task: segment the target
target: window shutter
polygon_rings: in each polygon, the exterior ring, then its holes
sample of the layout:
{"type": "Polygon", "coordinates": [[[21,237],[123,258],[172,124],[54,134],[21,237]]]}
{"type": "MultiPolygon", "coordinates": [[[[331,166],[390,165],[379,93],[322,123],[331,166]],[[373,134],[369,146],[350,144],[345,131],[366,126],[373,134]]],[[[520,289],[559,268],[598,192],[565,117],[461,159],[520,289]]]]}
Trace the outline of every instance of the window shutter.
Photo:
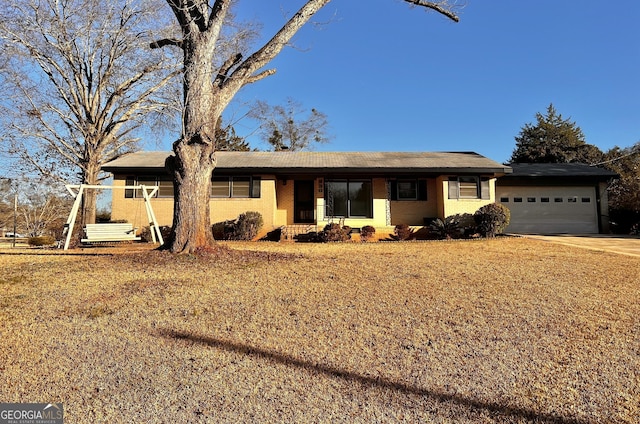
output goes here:
{"type": "Polygon", "coordinates": [[[481,178],[480,182],[481,190],[481,199],[490,199],[490,182],[488,178],[481,178]]]}
{"type": "Polygon", "coordinates": [[[450,177],[448,183],[448,198],[451,199],[458,199],[459,197],[459,182],[457,178],[458,177],[450,177]]]}
{"type": "Polygon", "coordinates": [[[418,194],[417,192],[418,199],[423,201],[428,200],[427,195],[427,181],[425,180],[418,180],[418,194]]]}
{"type": "Polygon", "coordinates": [[[392,180],[388,183],[390,183],[390,200],[394,201],[397,200],[398,200],[397,181],[398,180],[392,180]]]}
{"type": "Polygon", "coordinates": [[[251,198],[260,198],[261,194],[261,177],[253,177],[251,181],[252,181],[251,192],[251,198]]]}

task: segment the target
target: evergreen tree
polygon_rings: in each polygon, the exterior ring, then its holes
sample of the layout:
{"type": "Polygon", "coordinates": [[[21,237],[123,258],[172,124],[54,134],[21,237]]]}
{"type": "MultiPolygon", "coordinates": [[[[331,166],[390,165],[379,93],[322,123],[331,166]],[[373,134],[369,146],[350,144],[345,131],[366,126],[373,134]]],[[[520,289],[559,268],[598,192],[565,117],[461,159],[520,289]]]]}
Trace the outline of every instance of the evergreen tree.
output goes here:
{"type": "Polygon", "coordinates": [[[629,233],[636,224],[636,231],[639,231],[640,217],[640,141],[631,147],[621,148],[616,146],[605,153],[605,160],[601,165],[615,172],[619,175],[619,179],[613,181],[609,187],[608,195],[611,221],[616,223],[615,231],[623,233],[629,233]]]}
{"type": "Polygon", "coordinates": [[[252,151],[246,139],[237,135],[233,126],[231,125],[222,126],[222,116],[218,120],[215,132],[216,144],[216,150],[221,151],[252,151]]]}
{"type": "Polygon", "coordinates": [[[557,112],[551,103],[547,109],[546,115],[536,113],[536,124],[526,123],[516,138],[516,146],[509,162],[514,163],[583,163],[592,164],[600,162],[603,154],[596,146],[586,143],[584,135],[579,126],[569,119],[563,119],[562,115],[557,112]]]}

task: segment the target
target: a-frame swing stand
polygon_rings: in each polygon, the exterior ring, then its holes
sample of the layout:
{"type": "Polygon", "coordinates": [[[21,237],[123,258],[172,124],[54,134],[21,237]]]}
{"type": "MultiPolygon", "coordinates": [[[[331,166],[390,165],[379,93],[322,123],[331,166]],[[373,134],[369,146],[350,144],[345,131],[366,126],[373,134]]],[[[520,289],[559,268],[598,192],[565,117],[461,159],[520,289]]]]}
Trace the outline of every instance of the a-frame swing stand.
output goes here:
{"type": "MultiPolygon", "coordinates": [[[[66,188],[75,199],[70,214],[64,227],[64,232],[66,232],[66,237],[64,246],[64,250],[68,250],[78,212],[82,201],[82,197],[86,189],[125,189],[140,190],[143,196],[152,239],[153,243],[165,244],[161,232],[157,223],[155,215],[151,204],[150,199],[160,188],[156,186],[150,187],[143,185],[129,185],[121,186],[99,185],[92,185],[82,184],[80,185],[66,185],[66,188]]],[[[100,225],[111,225],[109,224],[97,224],[100,225]]]]}

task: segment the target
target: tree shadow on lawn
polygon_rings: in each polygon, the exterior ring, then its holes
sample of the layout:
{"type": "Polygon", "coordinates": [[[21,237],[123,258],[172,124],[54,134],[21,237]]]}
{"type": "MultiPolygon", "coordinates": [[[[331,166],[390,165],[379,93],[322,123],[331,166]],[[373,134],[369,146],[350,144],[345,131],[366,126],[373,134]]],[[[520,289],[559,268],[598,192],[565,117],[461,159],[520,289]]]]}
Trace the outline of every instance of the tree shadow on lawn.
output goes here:
{"type": "Polygon", "coordinates": [[[185,340],[230,352],[242,354],[252,357],[308,371],[313,371],[330,376],[357,383],[365,387],[377,387],[394,390],[400,393],[425,397],[441,402],[450,402],[474,410],[484,410],[506,418],[524,419],[540,423],[569,424],[588,424],[588,422],[576,419],[541,413],[531,410],[478,400],[458,395],[444,393],[413,386],[403,383],[362,375],[332,366],[308,362],[292,356],[243,344],[211,337],[195,335],[190,333],[172,330],[161,330],[161,336],[172,339],[185,340]]]}

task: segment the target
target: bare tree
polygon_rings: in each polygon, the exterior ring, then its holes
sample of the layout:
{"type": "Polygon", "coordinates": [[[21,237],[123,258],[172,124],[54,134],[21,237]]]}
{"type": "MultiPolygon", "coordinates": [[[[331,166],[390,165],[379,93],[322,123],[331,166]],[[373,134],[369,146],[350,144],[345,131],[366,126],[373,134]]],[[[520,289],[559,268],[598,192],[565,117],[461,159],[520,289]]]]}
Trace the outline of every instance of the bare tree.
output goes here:
{"type": "Polygon", "coordinates": [[[39,183],[33,182],[23,189],[23,194],[22,199],[18,208],[19,232],[28,237],[36,237],[44,235],[51,235],[58,239],[62,239],[62,230],[68,215],[68,211],[71,209],[73,201],[69,196],[64,196],[57,191],[52,187],[39,183]]]}
{"type": "Polygon", "coordinates": [[[285,105],[277,105],[273,106],[263,101],[257,101],[248,115],[260,123],[259,133],[263,140],[267,142],[274,151],[289,150],[287,151],[309,150],[317,143],[328,143],[331,137],[328,133],[328,120],[325,114],[313,108],[309,111],[305,110],[300,103],[288,97],[285,105]]]}
{"type": "MultiPolygon", "coordinates": [[[[307,0],[293,16],[260,48],[246,58],[241,53],[232,54],[220,64],[213,62],[232,0],[166,0],[181,27],[182,39],[163,39],[153,44],[152,47],[177,46],[183,51],[183,91],[184,101],[182,136],[173,144],[174,156],[166,163],[173,173],[176,186],[173,226],[168,248],[173,252],[192,252],[200,248],[210,247],[214,242],[210,225],[209,200],[212,173],[215,167],[215,131],[218,118],[241,88],[275,73],[275,69],[264,69],[281,51],[296,33],[321,9],[331,0],[307,0]]],[[[436,11],[455,21],[458,19],[449,0],[434,1],[404,0],[409,3],[436,11]]]]}
{"type": "MultiPolygon", "coordinates": [[[[172,96],[169,84],[180,72],[180,60],[167,52],[149,51],[148,46],[153,39],[170,35],[171,20],[157,11],[157,3],[146,0],[6,0],[0,5],[0,41],[4,58],[0,64],[4,69],[2,79],[5,113],[1,130],[4,146],[26,169],[62,182],[98,184],[107,176],[101,173],[101,165],[123,154],[138,149],[140,137],[155,123],[163,121],[153,119],[168,113],[177,116],[179,107],[170,110],[168,105],[172,96]]],[[[89,192],[83,206],[83,222],[95,222],[96,192],[89,192]]]]}

